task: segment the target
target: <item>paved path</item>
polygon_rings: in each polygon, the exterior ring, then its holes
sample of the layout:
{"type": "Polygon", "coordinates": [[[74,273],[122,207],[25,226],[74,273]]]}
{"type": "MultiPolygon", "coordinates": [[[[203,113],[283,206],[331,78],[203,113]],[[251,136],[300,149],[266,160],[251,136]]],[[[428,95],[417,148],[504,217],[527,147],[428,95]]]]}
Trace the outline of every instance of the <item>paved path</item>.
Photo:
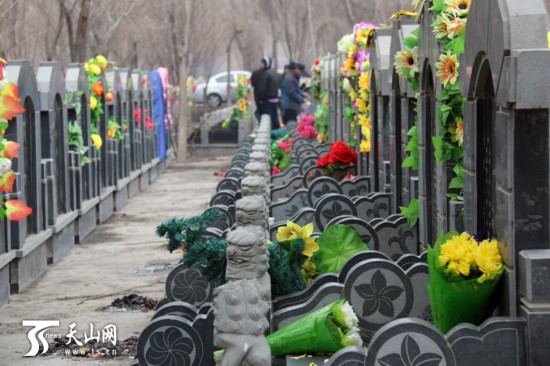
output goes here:
{"type": "Polygon", "coordinates": [[[164,282],[170,267],[179,261],[179,254],[170,254],[165,248],[165,240],[157,237],[154,232],[156,225],[169,218],[193,216],[202,212],[206,207],[220,179],[214,174],[230,165],[230,158],[219,158],[208,160],[194,160],[186,164],[172,163],[165,173],[151,186],[128,202],[126,206],[106,223],[98,227],[94,233],[82,243],[78,245],[61,261],[48,269],[44,276],[22,293],[11,296],[9,303],[0,308],[0,366],[22,365],[57,366],[80,364],[101,365],[129,365],[131,359],[96,360],[77,357],[42,356],[32,358],[22,357],[31,348],[27,336],[29,328],[21,327],[22,319],[51,319],[60,320],[60,326],[49,331],[66,335],[72,322],[77,324],[78,336],[82,337],[84,331],[89,332],[89,323],[96,325],[96,330],[110,323],[117,325],[117,338],[122,339],[138,335],[152,317],[153,311],[103,312],[95,310],[110,303],[113,299],[133,293],[151,297],[161,297],[164,293],[164,282]]]}

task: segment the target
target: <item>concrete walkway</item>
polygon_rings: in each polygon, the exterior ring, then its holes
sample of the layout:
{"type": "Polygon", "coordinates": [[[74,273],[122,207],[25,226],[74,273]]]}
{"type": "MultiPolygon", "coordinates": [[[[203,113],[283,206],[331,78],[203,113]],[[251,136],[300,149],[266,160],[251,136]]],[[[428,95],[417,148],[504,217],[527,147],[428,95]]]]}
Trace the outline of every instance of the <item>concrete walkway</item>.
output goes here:
{"type": "Polygon", "coordinates": [[[205,209],[220,179],[214,174],[230,165],[230,157],[205,160],[194,160],[186,164],[172,163],[163,175],[151,186],[128,202],[125,207],[80,244],[58,263],[48,269],[44,276],[22,293],[11,296],[9,303],[0,308],[0,366],[22,365],[57,366],[80,364],[101,365],[128,365],[132,360],[128,358],[107,360],[72,357],[49,356],[23,357],[31,348],[27,335],[30,327],[22,327],[22,321],[34,319],[47,320],[60,320],[60,328],[50,328],[49,333],[69,334],[69,324],[76,323],[77,337],[82,337],[84,332],[90,333],[88,323],[93,323],[96,331],[109,323],[117,325],[117,339],[123,339],[138,335],[152,317],[153,311],[104,312],[95,310],[110,304],[115,298],[134,293],[144,296],[160,298],[164,293],[165,279],[169,271],[180,259],[180,254],[170,254],[165,247],[165,240],[156,237],[154,230],[160,222],[173,217],[187,217],[199,214],[205,209]]]}

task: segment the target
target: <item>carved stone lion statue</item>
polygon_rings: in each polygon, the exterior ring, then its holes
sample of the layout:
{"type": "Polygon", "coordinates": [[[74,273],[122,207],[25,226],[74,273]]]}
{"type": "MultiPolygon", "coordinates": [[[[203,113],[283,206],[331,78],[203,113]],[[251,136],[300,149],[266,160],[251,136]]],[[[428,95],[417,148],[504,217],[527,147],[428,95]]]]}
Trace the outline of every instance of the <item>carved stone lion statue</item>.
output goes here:
{"type": "Polygon", "coordinates": [[[269,323],[266,317],[269,309],[267,292],[256,279],[248,280],[231,281],[224,285],[217,288],[214,292],[214,312],[215,316],[214,327],[214,345],[224,349],[224,354],[218,364],[222,366],[271,366],[271,354],[269,346],[263,333],[269,328],[269,323]]]}

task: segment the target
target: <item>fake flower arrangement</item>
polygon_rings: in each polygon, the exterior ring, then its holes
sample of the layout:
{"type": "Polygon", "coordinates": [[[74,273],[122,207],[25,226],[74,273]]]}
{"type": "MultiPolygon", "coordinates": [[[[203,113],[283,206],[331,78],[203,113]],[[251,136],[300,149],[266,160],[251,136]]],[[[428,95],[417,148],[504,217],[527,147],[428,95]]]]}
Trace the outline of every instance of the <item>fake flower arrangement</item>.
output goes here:
{"type": "Polygon", "coordinates": [[[294,246],[300,245],[301,253],[305,259],[302,264],[301,273],[308,286],[319,274],[330,273],[338,273],[344,264],[352,255],[370,249],[363,242],[358,232],[354,229],[345,225],[333,225],[325,229],[317,240],[312,237],[314,225],[311,223],[301,227],[293,222],[288,220],[287,225],[278,229],[277,240],[279,246],[290,252],[295,252],[294,246]]]}
{"type": "Polygon", "coordinates": [[[355,166],[357,162],[357,153],[352,149],[343,141],[338,141],[331,145],[330,152],[320,157],[317,162],[317,167],[322,168],[327,175],[332,175],[336,170],[340,170],[345,169],[349,167],[355,166]]]}
{"type": "Polygon", "coordinates": [[[102,145],[102,140],[98,131],[98,126],[101,120],[101,117],[104,113],[102,100],[101,99],[105,89],[109,89],[104,86],[102,82],[101,74],[107,70],[108,61],[103,55],[98,55],[95,57],[90,59],[83,64],[88,78],[88,86],[90,93],[89,105],[91,113],[91,135],[92,141],[98,151],[102,145]]]}
{"type": "MultiPolygon", "coordinates": [[[[150,131],[154,129],[154,125],[150,116],[147,109],[145,109],[145,117],[144,126],[150,131]]],[[[139,125],[142,121],[142,111],[139,107],[133,110],[134,116],[134,120],[137,125],[139,125]]]]}
{"type": "Polygon", "coordinates": [[[460,89],[460,65],[459,60],[461,55],[464,51],[466,23],[471,3],[471,0],[434,0],[430,10],[437,16],[433,24],[435,36],[442,48],[442,53],[436,65],[437,75],[443,87],[442,91],[438,98],[439,108],[436,113],[439,127],[439,134],[432,138],[435,150],[435,156],[438,162],[449,162],[454,165],[453,170],[455,174],[448,187],[455,190],[449,197],[456,200],[463,200],[464,174],[463,162],[464,116],[463,106],[465,101],[460,89]]]}
{"type": "MultiPolygon", "coordinates": [[[[418,41],[419,29],[412,32],[411,36],[404,39],[403,42],[406,48],[396,53],[394,63],[395,70],[398,75],[405,78],[413,91],[417,92],[419,88],[419,75],[420,69],[418,59],[418,41]]],[[[403,162],[402,166],[417,171],[419,166],[419,151],[418,128],[418,117],[415,112],[415,118],[414,125],[408,130],[408,141],[406,149],[407,158],[403,162]]],[[[415,198],[411,200],[408,206],[400,206],[401,215],[407,218],[409,227],[413,228],[418,221],[419,215],[419,207],[418,200],[415,198]]],[[[402,15],[412,16],[417,13],[411,12],[403,12],[396,13],[395,17],[402,15]]],[[[417,105],[415,100],[415,111],[417,111],[417,105]]]]}
{"type": "Polygon", "coordinates": [[[292,161],[290,154],[292,150],[294,139],[287,133],[285,136],[272,144],[272,153],[270,162],[272,170],[272,175],[278,174],[286,170],[292,161]]]}
{"type": "Polygon", "coordinates": [[[434,323],[444,334],[462,321],[479,325],[489,305],[495,289],[504,270],[502,259],[499,253],[498,242],[492,238],[479,242],[467,232],[459,234],[454,231],[445,235],[441,234],[433,248],[428,248],[428,261],[430,280],[428,287],[428,293],[433,314],[434,323]]]}
{"type": "Polygon", "coordinates": [[[325,143],[328,139],[329,112],[329,98],[328,91],[322,89],[318,102],[315,102],[314,124],[314,128],[317,133],[317,139],[319,143],[325,143]]]}
{"type": "Polygon", "coordinates": [[[315,123],[315,119],[313,115],[304,113],[300,115],[300,120],[297,126],[296,131],[302,138],[310,139],[316,139],[318,134],[314,127],[315,123]]]}
{"type": "Polygon", "coordinates": [[[344,114],[346,118],[351,124],[350,128],[355,134],[350,143],[353,147],[360,140],[360,151],[365,153],[371,151],[371,137],[370,104],[369,55],[370,43],[377,27],[376,25],[369,23],[362,22],[355,25],[353,34],[344,37],[339,44],[339,51],[347,55],[347,58],[341,67],[342,79],[341,89],[348,94],[349,98],[348,102],[344,109],[344,114]],[[361,137],[357,136],[358,128],[360,125],[360,133],[361,137]],[[358,91],[355,90],[353,86],[358,84],[358,91]]]}
{"type": "Polygon", "coordinates": [[[18,87],[7,79],[4,74],[4,67],[6,63],[5,59],[0,58],[0,132],[2,136],[2,140],[0,143],[0,194],[0,219],[6,218],[12,221],[20,221],[32,214],[32,209],[20,200],[5,200],[4,194],[13,192],[13,186],[17,177],[12,169],[12,159],[18,158],[18,151],[19,145],[15,142],[7,140],[4,136],[10,122],[15,123],[14,118],[25,111],[23,107],[19,104],[20,99],[18,93],[18,87]]]}
{"type": "Polygon", "coordinates": [[[250,89],[250,81],[245,75],[241,74],[237,76],[236,101],[236,105],[233,106],[230,117],[225,120],[222,125],[223,128],[229,128],[234,129],[238,128],[238,123],[246,117],[250,115],[250,102],[251,98],[250,89]]]}

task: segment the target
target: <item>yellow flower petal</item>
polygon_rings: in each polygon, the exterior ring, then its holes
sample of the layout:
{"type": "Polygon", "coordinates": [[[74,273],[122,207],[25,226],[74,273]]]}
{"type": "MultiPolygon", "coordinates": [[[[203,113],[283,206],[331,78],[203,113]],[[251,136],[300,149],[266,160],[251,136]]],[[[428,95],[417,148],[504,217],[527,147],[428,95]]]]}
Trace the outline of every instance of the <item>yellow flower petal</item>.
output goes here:
{"type": "Polygon", "coordinates": [[[100,135],[96,134],[92,134],[91,137],[92,140],[97,150],[99,150],[101,148],[102,144],[102,139],[100,135]]]}
{"type": "Polygon", "coordinates": [[[303,251],[303,255],[309,258],[311,258],[315,252],[319,250],[319,246],[316,242],[314,238],[309,238],[305,239],[305,246],[303,251]]]}
{"type": "Polygon", "coordinates": [[[305,235],[304,239],[307,238],[308,238],[312,235],[314,230],[314,226],[313,223],[311,223],[304,226],[303,229],[305,235]]]}

